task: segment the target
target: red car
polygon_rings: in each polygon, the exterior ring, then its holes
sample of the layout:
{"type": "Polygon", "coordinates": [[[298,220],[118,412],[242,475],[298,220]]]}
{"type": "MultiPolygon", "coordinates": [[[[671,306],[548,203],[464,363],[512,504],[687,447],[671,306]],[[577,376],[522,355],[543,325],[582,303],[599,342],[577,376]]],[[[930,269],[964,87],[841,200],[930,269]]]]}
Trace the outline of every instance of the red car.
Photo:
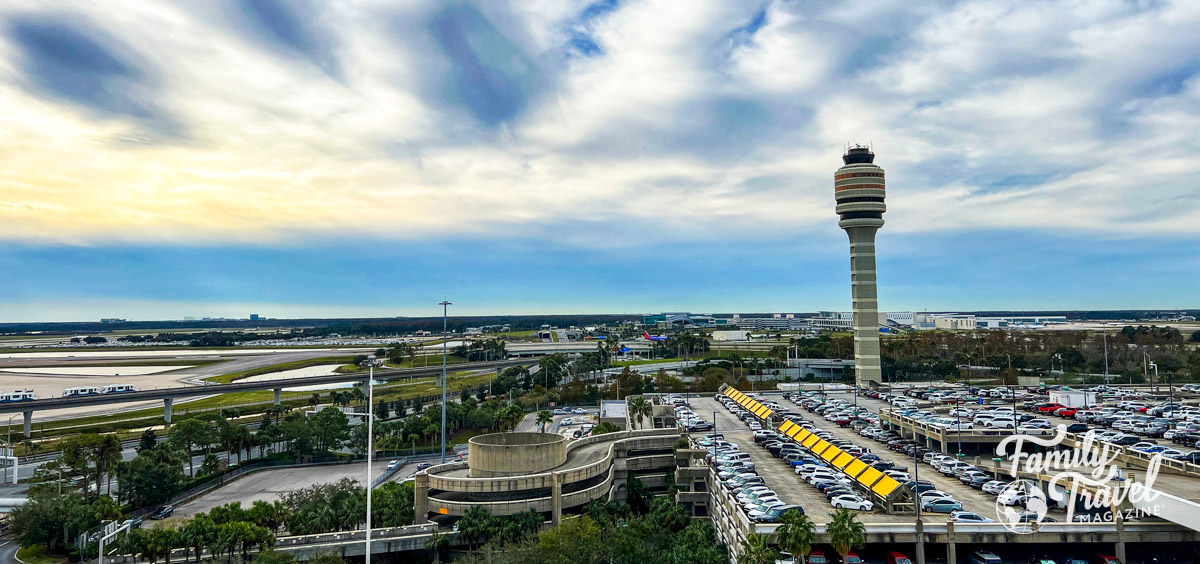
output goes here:
{"type": "Polygon", "coordinates": [[[810,564],[828,564],[828,561],[825,556],[823,552],[819,551],[812,551],[809,555],[807,561],[810,564]]]}
{"type": "Polygon", "coordinates": [[[893,551],[888,553],[885,560],[885,564],[912,564],[911,560],[908,559],[908,557],[899,552],[893,551]]]}
{"type": "Polygon", "coordinates": [[[843,564],[863,564],[863,560],[854,552],[848,552],[843,560],[843,564]]]}
{"type": "Polygon", "coordinates": [[[1093,560],[1095,564],[1122,564],[1120,560],[1115,557],[1116,556],[1105,554],[1097,554],[1093,560]]]}
{"type": "Polygon", "coordinates": [[[1064,407],[1060,408],[1054,412],[1057,416],[1070,418],[1075,416],[1077,412],[1077,408],[1071,407],[1064,407]]]}
{"type": "Polygon", "coordinates": [[[1049,403],[1038,407],[1038,411],[1042,413],[1053,413],[1057,410],[1061,408],[1068,407],[1058,403],[1049,403]]]}

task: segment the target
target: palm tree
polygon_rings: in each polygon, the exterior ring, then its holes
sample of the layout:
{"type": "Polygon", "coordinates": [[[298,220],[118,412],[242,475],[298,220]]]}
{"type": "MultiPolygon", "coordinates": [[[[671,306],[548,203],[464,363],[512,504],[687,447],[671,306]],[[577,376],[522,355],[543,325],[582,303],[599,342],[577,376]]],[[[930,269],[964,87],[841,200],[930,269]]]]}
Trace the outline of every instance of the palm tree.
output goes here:
{"type": "Polygon", "coordinates": [[[486,541],[494,520],[491,514],[485,509],[479,506],[473,506],[465,512],[462,518],[458,523],[458,537],[466,541],[469,551],[473,551],[477,545],[486,541]]]}
{"type": "Polygon", "coordinates": [[[446,546],[448,546],[449,540],[447,536],[435,531],[425,544],[425,548],[433,553],[435,563],[440,563],[441,554],[446,546]]]}
{"type": "Polygon", "coordinates": [[[319,393],[314,392],[311,396],[308,401],[308,405],[311,407],[316,407],[320,402],[320,398],[319,393]]]}
{"type": "Polygon", "coordinates": [[[804,564],[815,540],[815,525],[812,520],[802,513],[793,509],[785,512],[781,518],[781,523],[776,532],[778,544],[786,550],[800,557],[800,563],[804,564]]]}
{"type": "Polygon", "coordinates": [[[778,552],[769,546],[766,536],[761,534],[750,534],[742,545],[742,554],[738,557],[737,564],[771,564],[778,556],[778,552]]]}
{"type": "Polygon", "coordinates": [[[854,511],[847,509],[840,509],[833,512],[826,530],[830,543],[844,561],[846,556],[853,548],[862,547],[865,543],[865,526],[857,519],[857,515],[854,511]]]}
{"type": "Polygon", "coordinates": [[[643,396],[638,396],[631,399],[629,403],[630,412],[635,415],[638,426],[641,427],[644,416],[649,416],[652,412],[652,404],[643,396]]]}
{"type": "Polygon", "coordinates": [[[547,410],[541,410],[537,416],[537,422],[539,426],[539,430],[542,432],[545,432],[545,426],[553,422],[553,416],[551,411],[547,410]]]}

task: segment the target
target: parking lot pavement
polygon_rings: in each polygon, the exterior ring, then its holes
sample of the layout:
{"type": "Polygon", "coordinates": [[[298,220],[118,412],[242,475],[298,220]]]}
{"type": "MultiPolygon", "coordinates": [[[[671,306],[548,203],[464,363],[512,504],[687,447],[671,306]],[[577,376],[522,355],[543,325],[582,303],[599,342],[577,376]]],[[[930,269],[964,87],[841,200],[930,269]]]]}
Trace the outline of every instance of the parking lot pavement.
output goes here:
{"type": "MultiPolygon", "coordinates": [[[[809,484],[805,483],[793,472],[788,464],[771,456],[766,450],[754,443],[752,433],[745,423],[737,418],[712,398],[693,398],[691,402],[693,411],[707,420],[715,411],[716,415],[716,432],[723,434],[727,441],[738,444],[740,452],[749,453],[758,473],[767,485],[786,503],[800,505],[815,522],[824,522],[829,504],[825,497],[809,484]]],[[[696,432],[692,436],[700,436],[708,432],[696,432]]]]}
{"type": "MultiPolygon", "coordinates": [[[[995,510],[994,496],[969,487],[956,478],[941,474],[928,464],[920,463],[918,479],[930,481],[937,489],[945,492],[962,502],[965,510],[972,511],[989,518],[994,518],[995,510]]],[[[849,440],[860,446],[871,449],[872,453],[884,460],[905,468],[912,476],[915,464],[913,459],[899,452],[888,449],[884,444],[869,438],[859,435],[851,429],[839,427],[826,421],[819,415],[810,413],[800,408],[802,413],[818,427],[829,431],[839,438],[849,440]]],[[[831,397],[850,400],[849,394],[830,394],[831,397]]],[[[948,517],[943,515],[927,514],[931,518],[935,519],[948,517]]],[[[877,412],[877,407],[866,405],[877,412]]],[[[865,405],[860,398],[859,406],[865,405]]]]}

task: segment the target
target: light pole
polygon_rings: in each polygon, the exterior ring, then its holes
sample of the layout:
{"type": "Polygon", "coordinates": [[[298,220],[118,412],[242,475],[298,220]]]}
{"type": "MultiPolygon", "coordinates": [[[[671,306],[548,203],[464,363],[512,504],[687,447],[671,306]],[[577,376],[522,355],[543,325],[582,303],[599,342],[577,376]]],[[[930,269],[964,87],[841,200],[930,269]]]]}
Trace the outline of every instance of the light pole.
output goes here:
{"type": "MultiPolygon", "coordinates": [[[[6,444],[6,448],[13,448],[11,440],[11,425],[14,418],[20,414],[13,414],[8,420],[6,427],[7,433],[6,444]]],[[[0,483],[7,481],[7,465],[5,465],[3,469],[3,475],[0,479],[0,483]]],[[[17,481],[14,479],[14,483],[17,481]]]]}
{"type": "Polygon", "coordinates": [[[373,480],[372,472],[373,452],[373,370],[376,359],[373,354],[366,359],[369,369],[369,377],[367,383],[367,436],[366,503],[365,559],[365,564],[370,564],[371,558],[371,535],[372,521],[371,516],[373,480]]]}
{"type": "Polygon", "coordinates": [[[453,304],[445,300],[437,305],[443,306],[443,356],[442,379],[442,396],[441,439],[441,463],[446,463],[446,422],[447,400],[447,343],[448,339],[447,322],[447,318],[448,306],[453,304]]]}
{"type": "Polygon", "coordinates": [[[921,495],[918,490],[920,484],[919,477],[919,465],[918,455],[919,449],[914,448],[913,452],[914,465],[913,486],[915,518],[916,555],[918,564],[925,564],[923,534],[923,524],[921,518],[922,507],[921,506],[921,495]]]}
{"type": "Polygon", "coordinates": [[[1105,358],[1105,383],[1106,387],[1110,384],[1109,377],[1109,362],[1107,342],[1107,333],[1104,333],[1103,336],[1104,354],[1105,358]]]}

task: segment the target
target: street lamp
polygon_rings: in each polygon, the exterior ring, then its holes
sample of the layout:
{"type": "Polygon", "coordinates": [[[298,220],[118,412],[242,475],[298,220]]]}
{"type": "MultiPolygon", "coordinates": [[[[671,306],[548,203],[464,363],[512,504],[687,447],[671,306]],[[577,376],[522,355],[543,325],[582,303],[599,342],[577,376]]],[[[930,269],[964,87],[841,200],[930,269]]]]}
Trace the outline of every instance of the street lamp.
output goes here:
{"type": "MultiPolygon", "coordinates": [[[[20,414],[13,414],[8,420],[6,427],[7,432],[6,447],[8,448],[12,448],[11,435],[11,427],[13,419],[20,414]]],[[[1,480],[0,478],[0,483],[7,481],[7,465],[5,465],[3,469],[3,476],[1,480]]],[[[13,479],[14,483],[16,483],[17,479],[13,479]]]]}
{"type": "Polygon", "coordinates": [[[912,490],[914,495],[915,525],[916,555],[918,564],[925,564],[924,553],[923,524],[921,518],[922,507],[921,506],[921,495],[918,490],[920,482],[919,479],[919,470],[920,464],[918,458],[919,448],[914,447],[913,452],[914,467],[913,484],[912,490]]]}
{"type": "Polygon", "coordinates": [[[447,343],[448,339],[447,324],[447,318],[448,306],[453,304],[445,300],[437,305],[443,306],[443,356],[442,379],[442,396],[441,439],[441,462],[443,465],[446,461],[446,422],[447,400],[447,343]]]}
{"type": "Polygon", "coordinates": [[[366,415],[368,428],[367,435],[366,504],[365,558],[365,564],[370,564],[371,556],[371,534],[372,522],[371,517],[373,478],[372,473],[373,451],[373,371],[377,359],[372,355],[365,361],[369,369],[369,377],[367,383],[367,411],[366,415]]]}

